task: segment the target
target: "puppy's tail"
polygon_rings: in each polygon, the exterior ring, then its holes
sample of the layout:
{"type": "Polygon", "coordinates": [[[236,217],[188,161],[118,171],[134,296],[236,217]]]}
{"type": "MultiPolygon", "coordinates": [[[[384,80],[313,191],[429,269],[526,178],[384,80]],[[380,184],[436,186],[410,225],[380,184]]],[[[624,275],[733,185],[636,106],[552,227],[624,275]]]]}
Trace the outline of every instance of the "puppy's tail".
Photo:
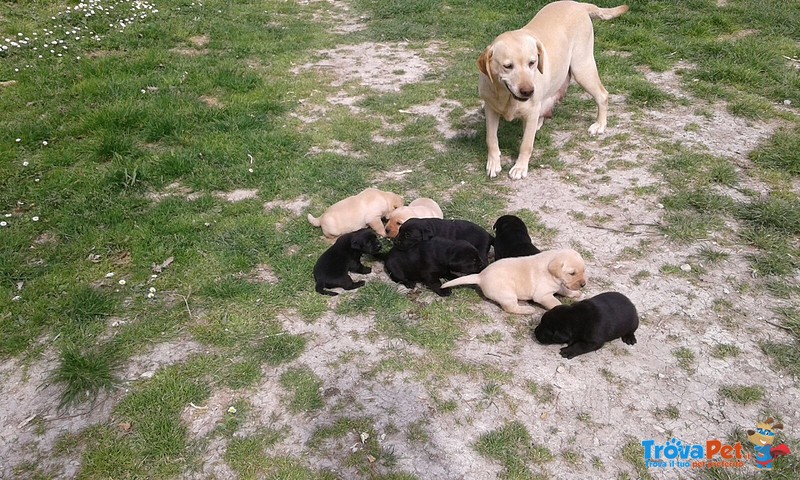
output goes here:
{"type": "Polygon", "coordinates": [[[473,274],[460,277],[453,280],[448,281],[441,285],[441,288],[448,288],[461,285],[470,285],[474,284],[476,285],[480,285],[480,278],[479,274],[473,274]]]}
{"type": "Polygon", "coordinates": [[[617,17],[627,12],[629,8],[627,5],[623,5],[611,8],[602,8],[592,4],[586,3],[582,3],[579,5],[583,6],[591,18],[596,18],[604,20],[609,20],[617,17]]]}
{"type": "Polygon", "coordinates": [[[316,218],[309,213],[307,216],[308,222],[312,225],[316,227],[318,227],[322,224],[320,224],[320,220],[317,218],[316,218]]]}

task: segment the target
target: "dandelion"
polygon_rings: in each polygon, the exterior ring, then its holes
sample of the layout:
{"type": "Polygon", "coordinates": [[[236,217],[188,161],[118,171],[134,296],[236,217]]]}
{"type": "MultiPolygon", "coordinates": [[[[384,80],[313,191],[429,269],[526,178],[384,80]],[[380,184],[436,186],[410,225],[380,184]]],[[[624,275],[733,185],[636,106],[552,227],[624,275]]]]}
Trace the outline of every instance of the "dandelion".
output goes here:
{"type": "Polygon", "coordinates": [[[120,279],[118,282],[119,285],[124,286],[126,284],[126,280],[124,279],[120,279]]]}
{"type": "Polygon", "coordinates": [[[237,411],[237,410],[234,406],[230,406],[227,412],[231,414],[235,414],[237,411]]]}

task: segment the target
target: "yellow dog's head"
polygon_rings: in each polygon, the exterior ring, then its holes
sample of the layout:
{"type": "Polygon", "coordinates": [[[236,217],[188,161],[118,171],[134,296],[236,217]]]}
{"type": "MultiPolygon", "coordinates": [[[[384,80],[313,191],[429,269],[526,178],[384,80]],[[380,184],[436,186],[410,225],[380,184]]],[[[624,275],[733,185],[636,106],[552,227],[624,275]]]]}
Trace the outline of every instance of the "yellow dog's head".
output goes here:
{"type": "Polygon", "coordinates": [[[535,85],[534,81],[535,75],[543,73],[543,61],[544,51],[542,43],[529,33],[522,30],[516,30],[501,34],[482,53],[476,62],[480,72],[488,77],[491,82],[506,88],[515,99],[522,102],[529,100],[534,95],[535,85]]]}

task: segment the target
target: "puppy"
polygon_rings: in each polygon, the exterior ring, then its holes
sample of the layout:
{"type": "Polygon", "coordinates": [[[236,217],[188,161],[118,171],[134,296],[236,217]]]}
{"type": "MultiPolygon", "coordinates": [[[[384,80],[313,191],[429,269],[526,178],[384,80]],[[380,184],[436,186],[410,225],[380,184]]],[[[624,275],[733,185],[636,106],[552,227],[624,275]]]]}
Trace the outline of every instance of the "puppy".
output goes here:
{"type": "Polygon", "coordinates": [[[495,238],[494,243],[495,261],[503,258],[529,256],[537,254],[541,252],[538,248],[533,245],[525,223],[519,217],[511,215],[503,215],[494,223],[495,238]]]}
{"type": "Polygon", "coordinates": [[[567,343],[568,345],[560,349],[560,355],[567,359],[599,349],[607,342],[619,338],[628,345],[633,345],[637,342],[634,333],[638,328],[639,320],[635,305],[624,295],[617,292],[609,292],[569,305],[560,305],[544,313],[539,324],[534,330],[534,336],[541,344],[567,343]]]}
{"type": "Polygon", "coordinates": [[[407,206],[397,208],[393,212],[389,214],[386,226],[386,233],[388,238],[394,238],[398,235],[400,226],[410,218],[443,218],[443,212],[437,203],[431,199],[427,198],[420,198],[413,201],[407,206]]]}
{"type": "Polygon", "coordinates": [[[435,218],[410,218],[400,227],[398,235],[394,240],[395,246],[401,250],[407,250],[418,243],[435,237],[439,237],[454,240],[465,240],[474,246],[478,251],[484,265],[488,265],[488,252],[495,238],[481,227],[471,222],[464,220],[447,220],[435,218]]]}
{"type": "Polygon", "coordinates": [[[440,296],[450,296],[450,291],[441,289],[440,278],[453,278],[459,275],[478,273],[485,265],[476,248],[466,240],[452,240],[439,237],[434,237],[415,244],[408,249],[402,250],[396,247],[391,249],[385,261],[384,267],[392,280],[409,288],[414,288],[417,282],[421,282],[440,296]]]}
{"type": "Polygon", "coordinates": [[[484,103],[488,152],[486,170],[489,177],[495,177],[501,170],[501,157],[497,135],[500,117],[508,121],[522,118],[524,131],[518,157],[508,175],[513,179],[520,179],[527,176],[535,135],[545,118],[551,118],[553,106],[565,95],[571,76],[597,103],[597,119],[588,129],[591,136],[604,133],[607,121],[608,93],[600,81],[593,53],[594,39],[591,18],[612,19],[626,12],[629,8],[625,5],[612,8],[600,8],[594,5],[569,1],[558,1],[547,5],[522,29],[502,33],[482,52],[477,61],[479,76],[479,93],[484,103]]]}
{"type": "Polygon", "coordinates": [[[340,235],[358,230],[368,226],[374,230],[378,235],[385,237],[386,233],[383,225],[382,218],[388,216],[393,210],[404,205],[404,199],[398,195],[373,188],[367,188],[358,194],[344,199],[332,205],[317,219],[309,213],[306,217],[311,225],[321,227],[326,238],[334,238],[340,235]]]}
{"type": "Polygon", "coordinates": [[[315,290],[321,294],[333,296],[338,294],[324,289],[337,287],[350,290],[363,286],[366,282],[362,281],[353,282],[347,272],[354,272],[364,274],[370,273],[371,269],[363,265],[360,260],[362,254],[378,254],[382,248],[375,233],[367,227],[363,229],[340,236],[333,245],[322,254],[314,266],[313,273],[316,283],[315,290]]]}
{"type": "Polygon", "coordinates": [[[486,297],[496,302],[508,313],[521,314],[532,314],[537,311],[533,306],[519,306],[518,301],[533,300],[549,310],[561,304],[554,296],[555,292],[571,298],[578,298],[581,294],[579,290],[586,282],[584,261],[578,252],[570,249],[545,251],[533,256],[505,258],[491,264],[478,274],[468,275],[446,282],[441,288],[448,288],[460,285],[477,284],[486,297]]]}

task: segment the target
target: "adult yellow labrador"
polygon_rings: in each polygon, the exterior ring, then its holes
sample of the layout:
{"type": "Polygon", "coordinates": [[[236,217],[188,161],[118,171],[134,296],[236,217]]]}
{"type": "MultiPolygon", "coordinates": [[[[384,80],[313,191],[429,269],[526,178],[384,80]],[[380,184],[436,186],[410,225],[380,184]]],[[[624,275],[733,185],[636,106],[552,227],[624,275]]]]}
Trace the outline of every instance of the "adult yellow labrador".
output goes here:
{"type": "Polygon", "coordinates": [[[518,158],[508,174],[513,179],[526,178],[536,132],[541,126],[544,119],[552,117],[552,108],[565,94],[571,77],[594,98],[598,108],[596,122],[589,127],[590,136],[604,133],[607,121],[608,93],[600,81],[593,53],[594,38],[591,18],[612,19],[628,11],[627,5],[610,8],[601,8],[591,4],[571,1],[557,1],[547,5],[522,29],[502,33],[483,51],[477,61],[479,72],[479,93],[484,102],[488,153],[486,171],[493,178],[501,171],[500,154],[497,136],[500,117],[508,121],[522,118],[524,131],[518,158]]]}
{"type": "Polygon", "coordinates": [[[486,298],[497,302],[507,313],[522,314],[533,314],[538,310],[528,305],[519,305],[519,301],[534,301],[548,310],[562,303],[554,297],[555,293],[576,299],[581,296],[580,288],[586,285],[585,262],[577,251],[570,249],[559,249],[541,252],[533,256],[504,258],[492,263],[478,274],[466,275],[444,283],[440,288],[448,288],[460,285],[478,285],[486,298]]]}

